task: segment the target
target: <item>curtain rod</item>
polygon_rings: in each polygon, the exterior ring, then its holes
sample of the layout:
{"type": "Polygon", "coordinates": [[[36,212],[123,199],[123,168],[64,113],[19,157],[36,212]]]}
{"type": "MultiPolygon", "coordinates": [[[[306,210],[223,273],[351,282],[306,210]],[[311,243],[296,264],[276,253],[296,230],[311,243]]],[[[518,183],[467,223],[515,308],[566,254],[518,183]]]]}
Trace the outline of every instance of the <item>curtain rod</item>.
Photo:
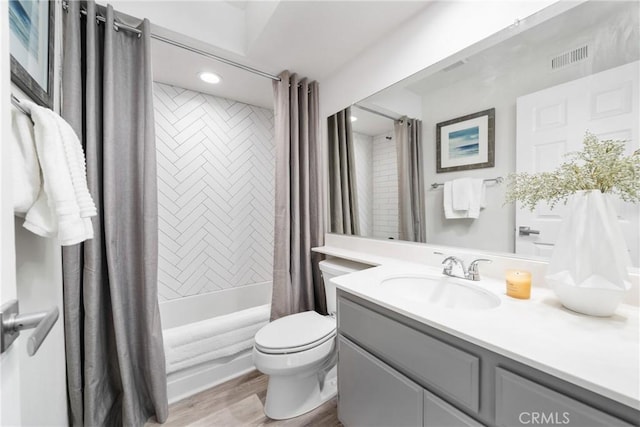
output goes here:
{"type": "Polygon", "coordinates": [[[363,106],[357,104],[353,104],[352,106],[365,111],[384,117],[393,121],[395,121],[399,120],[399,119],[377,111],[363,106]]]}
{"type": "MultiPolygon", "coordinates": [[[[276,81],[282,81],[279,77],[268,73],[239,63],[193,47],[154,33],[152,33],[151,37],[162,42],[175,46],[206,57],[258,75],[276,81]]],[[[139,37],[141,36],[141,30],[138,29],[125,24],[119,23],[114,21],[114,26],[117,31],[121,29],[134,33],[139,37]]],[[[100,22],[106,22],[106,19],[102,16],[97,14],[96,19],[100,22]]],[[[68,1],[64,1],[62,5],[63,9],[68,13],[68,1]]],[[[80,13],[86,16],[87,12],[85,8],[80,8],[80,13]]]]}

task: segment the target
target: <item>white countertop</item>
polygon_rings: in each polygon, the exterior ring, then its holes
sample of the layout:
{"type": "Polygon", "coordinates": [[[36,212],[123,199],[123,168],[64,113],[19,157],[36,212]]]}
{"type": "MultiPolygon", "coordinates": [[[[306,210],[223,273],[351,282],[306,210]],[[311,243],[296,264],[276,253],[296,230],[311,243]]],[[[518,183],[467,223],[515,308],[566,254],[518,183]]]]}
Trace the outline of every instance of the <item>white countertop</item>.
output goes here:
{"type": "Polygon", "coordinates": [[[497,295],[501,302],[498,307],[484,310],[452,309],[421,303],[385,292],[378,285],[382,279],[401,274],[427,274],[442,275],[441,268],[397,261],[384,257],[376,260],[347,251],[338,254],[334,248],[333,255],[380,266],[332,279],[339,288],[410,318],[458,337],[639,410],[640,406],[640,346],[639,307],[621,305],[614,316],[607,318],[592,317],[576,313],[563,308],[551,290],[534,286],[530,300],[519,300],[507,296],[504,281],[484,278],[481,282],[464,281],[472,286],[479,286],[497,295]]]}

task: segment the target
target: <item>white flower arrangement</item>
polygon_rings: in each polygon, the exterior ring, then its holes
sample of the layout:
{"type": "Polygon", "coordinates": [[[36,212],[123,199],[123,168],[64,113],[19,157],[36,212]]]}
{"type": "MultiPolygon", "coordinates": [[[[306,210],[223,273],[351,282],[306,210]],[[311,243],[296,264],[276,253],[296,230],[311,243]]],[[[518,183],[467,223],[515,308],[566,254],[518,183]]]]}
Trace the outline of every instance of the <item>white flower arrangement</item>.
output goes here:
{"type": "Polygon", "coordinates": [[[614,140],[599,141],[597,137],[587,131],[583,142],[584,146],[583,151],[569,153],[565,156],[569,159],[554,171],[534,174],[524,173],[514,173],[509,175],[507,186],[506,199],[507,203],[519,201],[533,212],[539,201],[546,201],[552,209],[560,200],[565,203],[570,195],[583,190],[599,190],[603,193],[609,193],[619,196],[623,201],[636,203],[640,202],[640,149],[625,157],[626,141],[614,140]]]}

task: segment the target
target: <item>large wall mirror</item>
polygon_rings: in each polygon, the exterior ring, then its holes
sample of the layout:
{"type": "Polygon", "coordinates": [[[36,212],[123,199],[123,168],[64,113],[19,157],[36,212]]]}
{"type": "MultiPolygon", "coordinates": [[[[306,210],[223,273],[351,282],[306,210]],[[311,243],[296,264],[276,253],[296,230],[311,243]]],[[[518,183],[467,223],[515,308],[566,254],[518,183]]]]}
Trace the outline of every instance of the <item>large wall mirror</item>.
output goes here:
{"type": "MultiPolygon", "coordinates": [[[[348,107],[329,118],[329,195],[331,232],[381,239],[397,239],[531,256],[549,257],[564,206],[560,205],[553,210],[541,205],[533,212],[505,203],[506,177],[517,170],[535,172],[553,169],[563,161],[565,153],[582,150],[582,142],[587,129],[601,139],[625,139],[630,153],[639,147],[639,109],[640,9],[638,1],[588,1],[571,7],[551,18],[534,15],[449,58],[348,107]],[[448,202],[444,183],[463,177],[482,179],[481,208],[477,217],[451,218],[444,211],[448,202]],[[449,164],[470,166],[437,169],[437,156],[467,154],[464,150],[471,150],[483,159],[449,164]],[[481,117],[479,146],[464,145],[470,117],[481,117]],[[448,140],[437,138],[444,125],[449,127],[448,140]],[[541,232],[524,236],[519,227],[541,232]],[[482,138],[492,137],[495,151],[482,138]]],[[[637,268],[640,259],[639,206],[619,202],[617,206],[633,262],[637,268]]]]}

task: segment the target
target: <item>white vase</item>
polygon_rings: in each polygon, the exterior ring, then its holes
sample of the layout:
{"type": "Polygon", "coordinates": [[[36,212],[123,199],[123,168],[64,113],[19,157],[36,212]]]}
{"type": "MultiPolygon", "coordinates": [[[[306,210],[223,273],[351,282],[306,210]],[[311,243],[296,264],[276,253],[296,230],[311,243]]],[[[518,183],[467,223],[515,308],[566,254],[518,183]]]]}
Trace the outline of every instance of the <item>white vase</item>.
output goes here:
{"type": "Polygon", "coordinates": [[[563,305],[571,310],[593,316],[609,316],[613,314],[630,287],[627,268],[631,264],[624,237],[613,204],[608,195],[602,193],[598,190],[579,191],[570,198],[567,211],[564,216],[547,271],[546,282],[554,291],[563,305]]]}

